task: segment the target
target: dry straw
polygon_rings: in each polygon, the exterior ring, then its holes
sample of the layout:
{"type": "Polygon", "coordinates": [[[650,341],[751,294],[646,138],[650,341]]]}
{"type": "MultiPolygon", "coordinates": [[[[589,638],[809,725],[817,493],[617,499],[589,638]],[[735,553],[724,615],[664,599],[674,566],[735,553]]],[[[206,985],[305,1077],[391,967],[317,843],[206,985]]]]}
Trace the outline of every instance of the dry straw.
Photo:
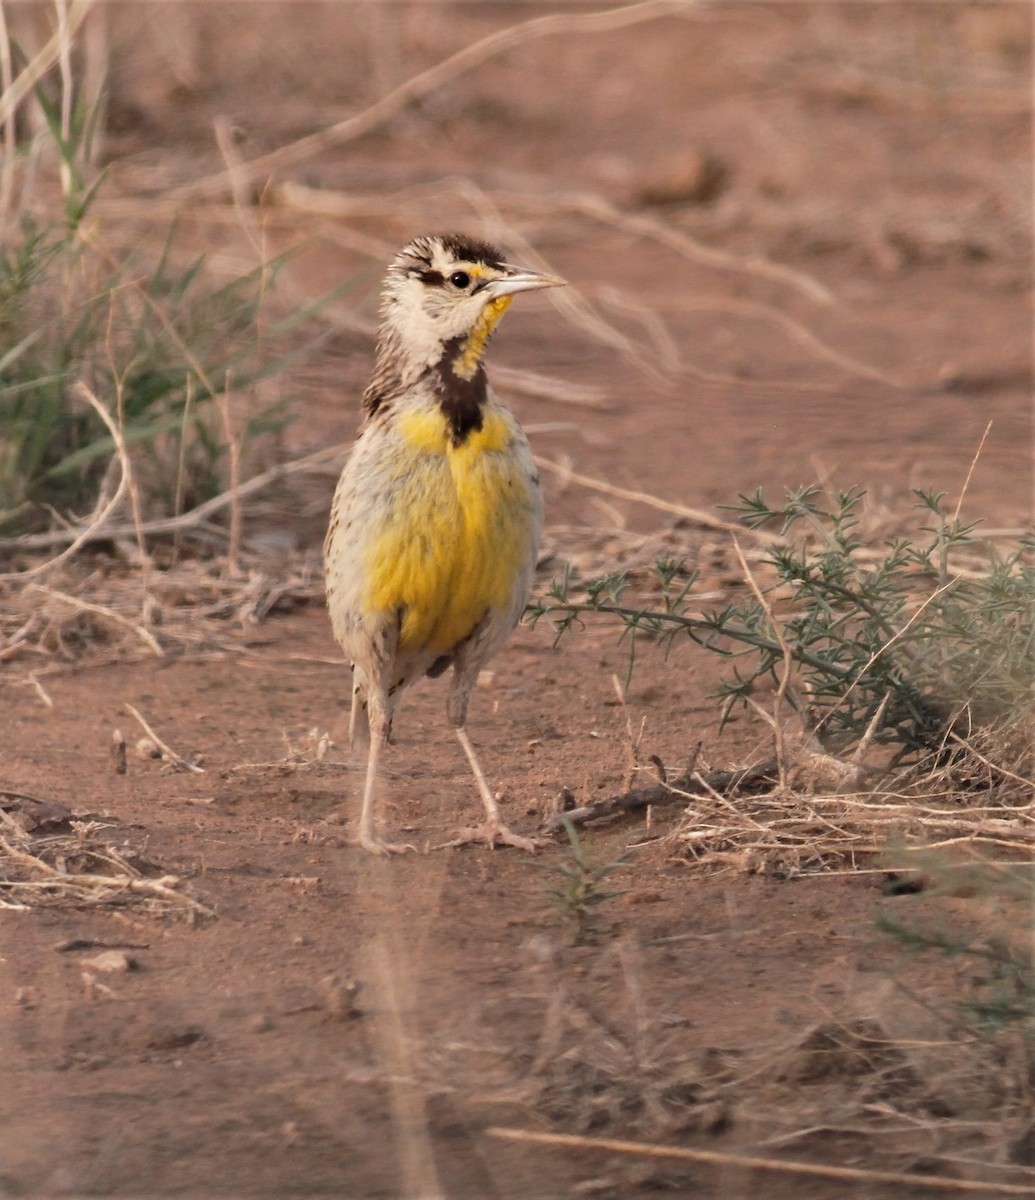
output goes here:
{"type": "Polygon", "coordinates": [[[114,827],[98,820],[78,819],[60,805],[20,793],[0,792],[0,863],[4,864],[0,884],[0,909],[25,910],[46,907],[76,908],[113,907],[137,909],[160,915],[213,916],[212,910],[192,896],[179,877],[145,870],[138,856],[124,847],[117,849],[103,833],[114,827]]]}

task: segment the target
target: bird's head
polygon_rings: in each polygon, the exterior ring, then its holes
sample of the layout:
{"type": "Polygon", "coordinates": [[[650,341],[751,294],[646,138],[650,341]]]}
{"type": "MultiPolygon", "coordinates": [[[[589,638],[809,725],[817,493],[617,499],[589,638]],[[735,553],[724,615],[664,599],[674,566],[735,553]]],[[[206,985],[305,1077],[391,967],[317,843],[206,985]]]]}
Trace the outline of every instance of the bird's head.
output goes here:
{"type": "Polygon", "coordinates": [[[516,292],[564,285],[564,281],[553,275],[507,264],[494,246],[460,235],[423,235],[413,240],[396,256],[387,273],[382,300],[382,351],[400,357],[412,372],[444,364],[459,378],[471,379],[477,371],[486,342],[516,292]]]}

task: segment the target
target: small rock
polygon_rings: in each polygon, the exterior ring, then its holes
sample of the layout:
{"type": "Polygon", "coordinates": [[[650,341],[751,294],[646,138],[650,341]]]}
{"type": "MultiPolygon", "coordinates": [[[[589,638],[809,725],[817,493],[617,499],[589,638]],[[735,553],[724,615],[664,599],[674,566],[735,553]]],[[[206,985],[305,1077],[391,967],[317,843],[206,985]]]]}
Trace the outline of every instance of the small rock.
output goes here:
{"type": "Polygon", "coordinates": [[[127,748],[125,739],[121,732],[117,729],[113,731],[110,749],[113,772],[122,776],[127,773],[127,748]]]}
{"type": "Polygon", "coordinates": [[[136,741],[135,746],[135,751],[138,756],[147,759],[162,759],[162,754],[154,740],[149,737],[143,736],[136,741]]]}
{"type": "Polygon", "coordinates": [[[320,981],[319,985],[322,1001],[322,1006],[328,1018],[336,1021],[351,1020],[363,1015],[355,1003],[362,985],[359,982],[350,978],[343,978],[336,974],[331,974],[320,981]]]}
{"type": "Polygon", "coordinates": [[[154,1029],[146,1042],[147,1048],[155,1050],[173,1050],[192,1045],[204,1039],[205,1035],[203,1030],[196,1026],[166,1027],[154,1029]]]}
{"type": "Polygon", "coordinates": [[[641,204],[657,206],[686,203],[691,204],[706,204],[715,200],[728,184],[730,173],[729,165],[716,155],[705,151],[690,150],[671,160],[661,172],[641,186],[637,198],[641,204]]]}
{"type": "Polygon", "coordinates": [[[89,958],[80,959],[80,965],[92,971],[104,973],[120,973],[138,969],[139,965],[135,957],[124,950],[116,949],[109,949],[89,958]]]}
{"type": "Polygon", "coordinates": [[[546,933],[537,933],[530,936],[525,943],[524,948],[528,956],[534,963],[542,965],[553,965],[558,961],[560,953],[560,947],[556,938],[546,933]]]}

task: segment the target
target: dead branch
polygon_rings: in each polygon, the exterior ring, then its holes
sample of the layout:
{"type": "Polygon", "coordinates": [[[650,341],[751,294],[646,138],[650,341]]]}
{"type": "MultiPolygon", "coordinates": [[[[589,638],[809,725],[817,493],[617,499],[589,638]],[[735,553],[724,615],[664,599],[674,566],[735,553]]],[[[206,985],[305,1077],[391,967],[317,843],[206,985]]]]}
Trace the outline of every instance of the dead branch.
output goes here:
{"type": "Polygon", "coordinates": [[[777,781],[777,765],[774,759],[754,766],[735,770],[704,772],[695,769],[672,781],[613,795],[583,806],[556,814],[545,822],[545,830],[551,833],[561,829],[567,821],[577,826],[652,807],[687,803],[688,796],[685,789],[702,785],[721,795],[747,790],[756,791],[773,786],[777,781]]]}

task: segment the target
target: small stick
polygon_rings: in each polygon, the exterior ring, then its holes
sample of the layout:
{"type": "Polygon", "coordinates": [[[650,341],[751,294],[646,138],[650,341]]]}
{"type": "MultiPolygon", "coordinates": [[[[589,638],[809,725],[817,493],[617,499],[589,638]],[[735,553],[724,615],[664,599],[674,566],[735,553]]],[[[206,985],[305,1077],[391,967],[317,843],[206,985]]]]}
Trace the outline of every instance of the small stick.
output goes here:
{"type": "Polygon", "coordinates": [[[993,425],[993,421],[989,420],[973,456],[953,515],[953,520],[958,521],[963,503],[975,469],[993,425]]]}
{"type": "Polygon", "coordinates": [[[1035,1185],[963,1180],[945,1176],[845,1167],[759,1157],[611,1139],[549,1133],[500,1127],[489,1127],[485,1131],[488,1136],[507,1140],[580,1149],[591,1149],[656,1158],[668,1158],[750,1169],[870,1183],[888,1183],[935,1190],[1035,1197],[1035,1185]]]}
{"type": "Polygon", "coordinates": [[[54,709],[54,702],[43,686],[34,672],[29,672],[27,678],[42,703],[49,709],[54,709]]]}
{"type": "Polygon", "coordinates": [[[228,370],[225,381],[225,388],[219,399],[219,406],[223,429],[229,453],[230,475],[230,510],[229,541],[227,553],[227,568],[230,575],[235,577],[241,571],[239,565],[242,526],[240,496],[240,447],[235,433],[230,404],[231,377],[228,370]]]}
{"type": "Polygon", "coordinates": [[[856,764],[860,764],[862,759],[869,749],[875,735],[881,724],[883,717],[891,696],[891,691],[887,690],[884,695],[869,723],[852,756],[852,761],[856,764]]]}
{"type": "Polygon", "coordinates": [[[183,769],[196,773],[204,773],[204,769],[183,758],[164,743],[145,719],[132,704],[127,703],[123,706],[129,714],[134,717],[162,754],[170,763],[183,769]]]}

